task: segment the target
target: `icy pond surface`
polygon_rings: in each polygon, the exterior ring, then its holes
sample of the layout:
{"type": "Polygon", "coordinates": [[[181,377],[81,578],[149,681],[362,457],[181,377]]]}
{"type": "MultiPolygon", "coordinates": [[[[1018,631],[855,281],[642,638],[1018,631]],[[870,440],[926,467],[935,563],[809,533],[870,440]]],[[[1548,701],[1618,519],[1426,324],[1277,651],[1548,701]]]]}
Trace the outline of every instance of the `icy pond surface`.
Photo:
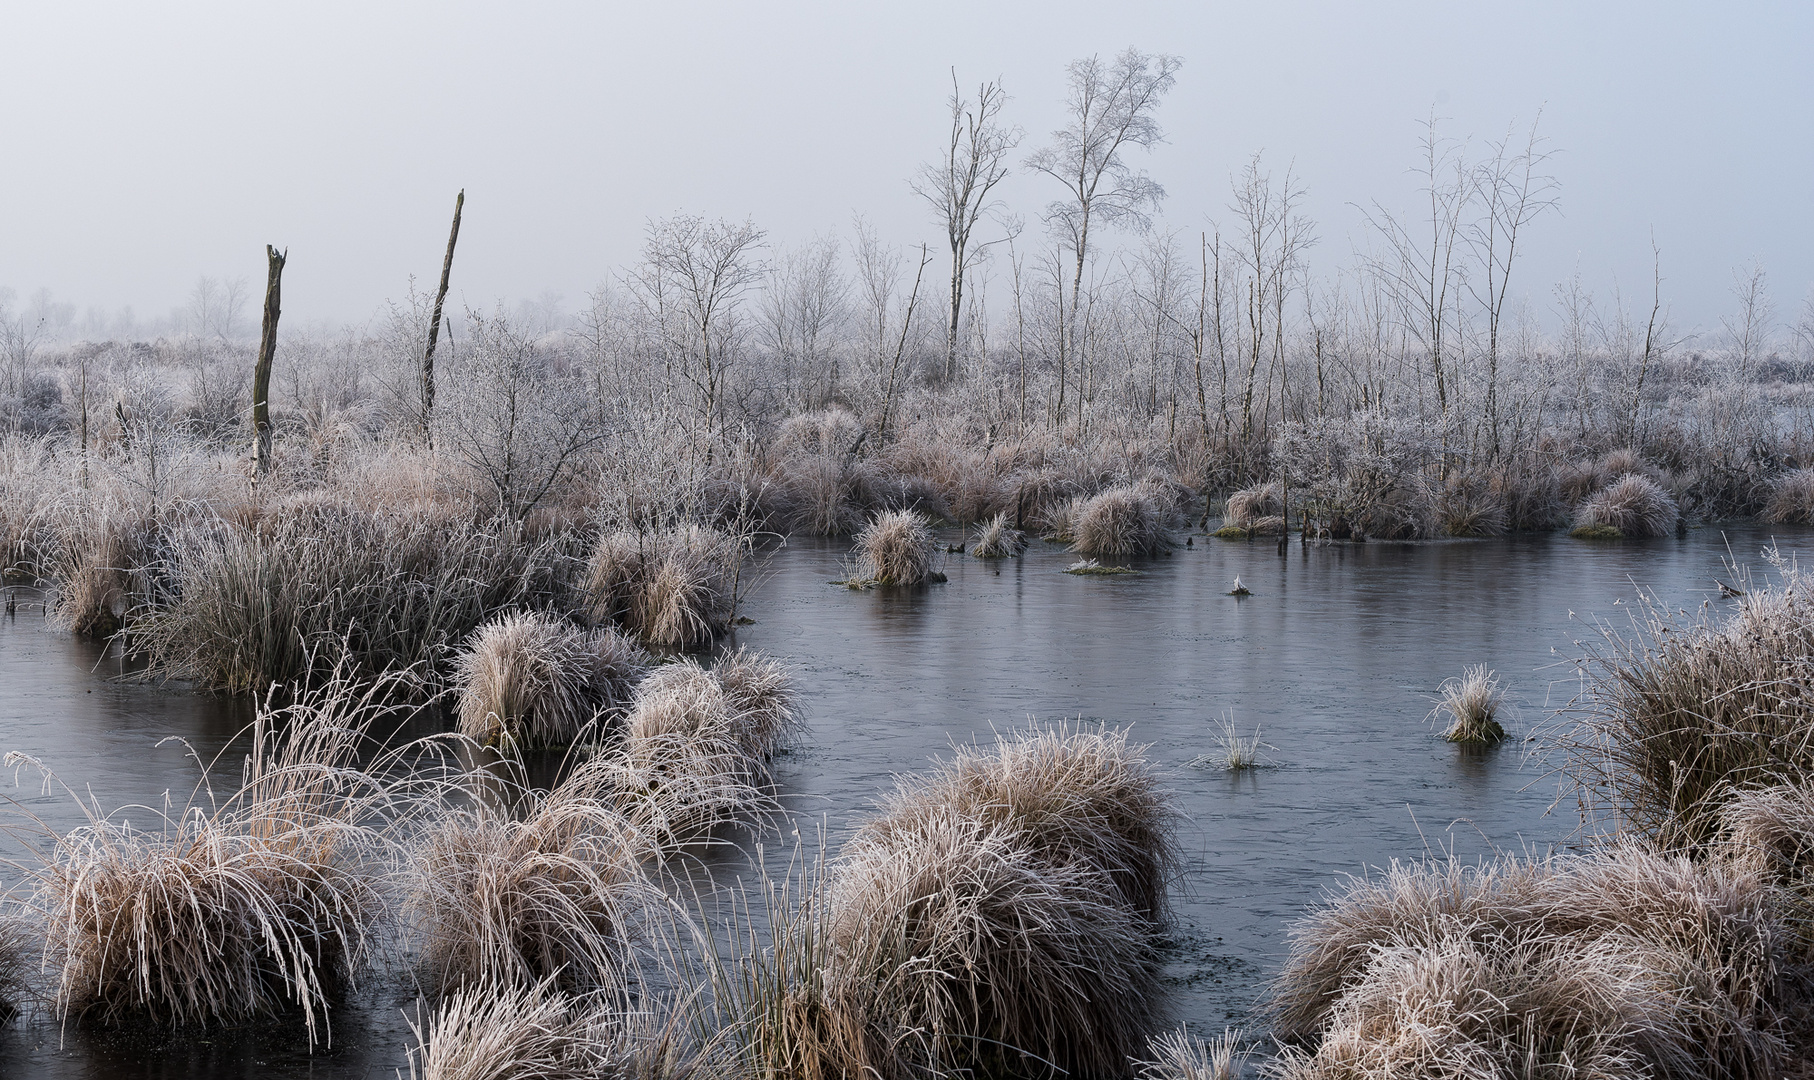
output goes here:
{"type": "MultiPolygon", "coordinates": [[[[1181,811],[1185,877],[1174,887],[1175,922],[1165,975],[1177,1020],[1206,1035],[1248,1023],[1285,950],[1287,925],[1345,874],[1438,850],[1469,859],[1499,851],[1541,853],[1570,846],[1579,827],[1571,801],[1555,807],[1557,784],[1524,737],[1578,690],[1570,660],[1599,619],[1624,627],[1638,588],[1685,608],[1712,599],[1728,552],[1762,576],[1761,549],[1775,537],[1785,555],[1814,553],[1814,532],[1736,525],[1643,544],[1598,545],[1560,537],[1326,547],[1204,540],[1167,557],[1136,562],[1140,575],[1090,578],[1061,573],[1076,557],[1037,541],[1023,558],[990,562],[948,555],[947,583],[911,590],[849,591],[836,586],[848,543],[794,539],[766,560],[733,641],[783,657],[795,671],[808,726],[777,771],[799,835],[833,850],[901,773],[919,769],[955,745],[1042,720],[1110,724],[1149,744],[1181,811]],[[1427,719],[1438,684],[1477,662],[1497,669],[1518,706],[1509,743],[1484,752],[1447,745],[1427,719]],[[1217,751],[1217,721],[1226,713],[1243,732],[1259,731],[1267,767],[1234,775],[1200,759],[1217,751]],[[1225,595],[1238,574],[1252,596],[1225,595]]],[[[0,750],[29,753],[103,808],[184,798],[198,776],[188,746],[208,760],[250,716],[245,705],[127,680],[99,647],[47,631],[32,604],[0,621],[0,750]]],[[[184,1034],[108,1033],[16,1021],[0,1030],[0,1077],[392,1077],[404,1064],[414,998],[400,972],[378,972],[333,1020],[333,1046],[309,1053],[294,1025],[184,1034]]],[[[1,793],[62,829],[81,821],[67,794],[44,794],[30,771],[0,776],[1,793]]],[[[785,860],[793,826],[766,837],[769,866],[785,860]]],[[[713,859],[721,880],[749,870],[745,859],[713,859]]]]}

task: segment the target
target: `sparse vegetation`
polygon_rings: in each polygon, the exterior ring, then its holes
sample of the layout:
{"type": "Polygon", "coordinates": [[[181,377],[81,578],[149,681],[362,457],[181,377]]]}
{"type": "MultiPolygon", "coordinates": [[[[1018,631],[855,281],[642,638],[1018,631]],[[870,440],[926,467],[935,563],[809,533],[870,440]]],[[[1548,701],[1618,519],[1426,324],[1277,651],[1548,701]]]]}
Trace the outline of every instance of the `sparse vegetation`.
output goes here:
{"type": "Polygon", "coordinates": [[[1468,667],[1462,676],[1447,680],[1442,684],[1434,717],[1447,716],[1449,721],[1442,734],[1448,742],[1483,745],[1497,743],[1506,739],[1506,732],[1498,718],[1504,705],[1505,693],[1495,673],[1482,664],[1468,667]]]}

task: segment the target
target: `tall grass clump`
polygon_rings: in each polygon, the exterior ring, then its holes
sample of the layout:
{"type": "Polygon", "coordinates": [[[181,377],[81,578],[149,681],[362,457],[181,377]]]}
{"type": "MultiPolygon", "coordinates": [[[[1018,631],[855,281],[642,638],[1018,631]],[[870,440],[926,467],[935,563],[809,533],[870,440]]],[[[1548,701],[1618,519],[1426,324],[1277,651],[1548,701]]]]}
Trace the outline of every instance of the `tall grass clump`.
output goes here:
{"type": "Polygon", "coordinates": [[[12,913],[0,916],[0,1022],[4,1022],[23,1007],[31,994],[31,977],[36,968],[32,927],[21,914],[12,913]]]}
{"type": "Polygon", "coordinates": [[[763,815],[772,809],[770,758],[797,721],[790,681],[779,665],[759,656],[739,652],[712,671],[689,659],[659,667],[637,687],[621,738],[611,749],[583,765],[567,785],[615,806],[662,851],[670,850],[721,825],[763,815]]]}
{"type": "Polygon", "coordinates": [[[411,926],[419,939],[423,982],[441,991],[463,986],[532,987],[548,981],[565,990],[622,995],[637,990],[640,952],[658,940],[665,897],[643,871],[641,860],[652,852],[643,833],[582,782],[569,781],[550,792],[522,790],[509,808],[482,799],[471,806],[450,808],[427,826],[410,850],[411,886],[407,909],[411,926]]]}
{"type": "Polygon", "coordinates": [[[572,587],[574,539],[567,533],[533,536],[516,523],[497,519],[479,522],[446,513],[402,513],[297,505],[245,524],[212,518],[182,526],[169,535],[162,594],[129,629],[130,644],[147,654],[155,674],[192,680],[205,689],[232,692],[255,691],[317,673],[323,658],[343,648],[358,671],[371,678],[387,670],[415,670],[436,689],[457,650],[480,625],[499,611],[514,608],[573,608],[578,598],[572,587]]]}
{"type": "Polygon", "coordinates": [[[1469,744],[1492,744],[1505,740],[1506,732],[1498,717],[1504,705],[1505,692],[1495,673],[1482,664],[1466,668],[1462,676],[1448,679],[1441,685],[1433,717],[1447,716],[1449,722],[1443,732],[1443,738],[1450,742],[1469,744]]]}
{"type": "Polygon", "coordinates": [[[512,742],[523,746],[572,743],[592,720],[619,715],[629,702],[635,683],[648,671],[649,655],[633,641],[613,628],[590,630],[546,613],[508,613],[478,628],[456,661],[454,681],[459,693],[457,708],[461,734],[479,743],[512,742]]]}
{"type": "MultiPolygon", "coordinates": [[[[106,1024],[135,1017],[177,1026],[238,1022],[260,1015],[300,1009],[312,1041],[340,993],[369,963],[386,909],[384,885],[393,845],[383,825],[396,789],[358,766],[358,750],[372,722],[392,711],[380,704],[393,690],[384,679],[360,692],[344,674],[297,693],[289,705],[260,708],[239,788],[221,801],[202,793],[179,808],[130,807],[108,817],[91,810],[88,823],[60,834],[24,823],[8,827],[43,860],[26,870],[35,883],[30,908],[47,937],[45,956],[53,971],[57,1012],[65,1019],[95,1018],[106,1024]]],[[[8,764],[42,765],[14,753],[8,764]]]]}
{"type": "Polygon", "coordinates": [[[1679,511],[1672,497],[1654,480],[1636,473],[1627,473],[1586,499],[1577,509],[1574,534],[1589,536],[1612,536],[1641,539],[1666,535],[1675,529],[1679,511]]]}
{"type": "Polygon", "coordinates": [[[1239,1080],[1251,1052],[1241,1048],[1239,1032],[1227,1029],[1221,1036],[1208,1040],[1196,1038],[1183,1028],[1160,1035],[1152,1040],[1139,1067],[1138,1080],[1239,1080]]]}
{"type": "Polygon", "coordinates": [[[693,650],[708,644],[728,629],[735,614],[748,538],[705,525],[687,524],[664,529],[619,530],[602,533],[594,547],[585,586],[594,622],[614,621],[651,646],[693,650]]]}
{"type": "Polygon", "coordinates": [[[831,863],[824,889],[798,911],[780,939],[794,961],[764,996],[763,1058],[803,1075],[868,1075],[896,1078],[978,1070],[994,1074],[1045,1073],[1055,1068],[1087,1076],[1123,1075],[1153,1027],[1157,1003],[1155,938],[1165,909],[1164,887],[1173,862],[1169,809],[1141,752],[1118,733],[1038,731],[1002,740],[992,750],[967,749],[923,777],[907,777],[831,863]]]}
{"type": "Polygon", "coordinates": [[[39,512],[48,518],[38,535],[37,574],[51,585],[50,615],[56,626],[82,636],[109,637],[124,627],[130,614],[144,602],[150,586],[150,566],[157,558],[160,546],[159,520],[150,508],[111,485],[97,485],[95,489],[69,494],[39,512]]]}
{"type": "Polygon", "coordinates": [[[999,513],[979,527],[970,549],[972,555],[977,558],[992,559],[1015,557],[1024,552],[1028,543],[1025,533],[1010,526],[1007,513],[999,513]]]}
{"type": "Polygon", "coordinates": [[[867,583],[902,586],[918,585],[934,576],[938,549],[934,535],[925,516],[913,510],[883,512],[868,523],[856,538],[855,552],[858,568],[852,579],[867,583]]]}
{"type": "Polygon", "coordinates": [[[1292,928],[1290,957],[1272,989],[1274,1032],[1289,1048],[1276,1069],[1281,1077],[1440,1076],[1772,1077],[1790,1060],[1780,1027],[1781,927],[1771,908],[1771,892],[1761,875],[1721,862],[1705,864],[1630,843],[1589,855],[1536,861],[1507,858],[1473,867],[1454,862],[1395,865],[1380,876],[1361,880],[1292,928]]]}
{"type": "Polygon", "coordinates": [[[1752,588],[1724,618],[1707,605],[1693,616],[1651,605],[1639,611],[1629,632],[1602,627],[1602,639],[1582,661],[1586,682],[1554,737],[1585,807],[1672,847],[1702,848],[1716,836],[1721,808],[1738,793],[1814,778],[1814,683],[1806,659],[1814,653],[1814,604],[1800,575],[1790,569],[1781,585],[1752,588]]]}
{"type": "Polygon", "coordinates": [[[1157,500],[1141,486],[1127,485],[1107,489],[1084,502],[1077,514],[1074,524],[1072,550],[1089,555],[1157,554],[1172,546],[1173,540],[1164,522],[1165,512],[1157,500]]]}
{"type": "Polygon", "coordinates": [[[1265,520],[1279,517],[1283,512],[1282,487],[1274,481],[1234,492],[1228,497],[1224,518],[1224,525],[1247,529],[1258,529],[1265,520]]]}
{"type": "Polygon", "coordinates": [[[1803,468],[1788,472],[1779,477],[1772,486],[1769,499],[1763,516],[1766,521],[1778,524],[1814,524],[1814,468],[1803,468]]]}

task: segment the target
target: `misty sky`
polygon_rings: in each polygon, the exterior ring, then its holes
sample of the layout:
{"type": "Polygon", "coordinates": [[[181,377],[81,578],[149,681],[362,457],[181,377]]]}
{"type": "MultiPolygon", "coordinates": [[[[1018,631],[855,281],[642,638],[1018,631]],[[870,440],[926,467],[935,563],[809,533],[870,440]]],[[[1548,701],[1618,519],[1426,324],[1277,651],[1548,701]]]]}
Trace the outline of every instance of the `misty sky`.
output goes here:
{"type": "MultiPolygon", "coordinates": [[[[952,66],[965,84],[1000,76],[1030,148],[1060,122],[1067,61],[1131,46],[1183,56],[1177,87],[1159,114],[1169,138],[1145,163],[1168,191],[1163,225],[1195,233],[1210,215],[1228,219],[1229,177],[1257,150],[1275,171],[1294,164],[1320,237],[1313,262],[1326,273],[1367,240],[1357,204],[1410,208],[1420,120],[1435,108],[1447,132],[1479,145],[1542,112],[1564,211],[1536,227],[1513,287],[1547,310],[1553,284],[1575,272],[1602,298],[1617,280],[1633,303],[1648,306],[1652,226],[1678,326],[1713,328],[1730,308],[1733,267],[1762,262],[1782,320],[1792,319],[1814,281],[1814,5],[1723,3],[960,3],[88,4],[14,1],[0,31],[0,281],[22,297],[41,286],[80,308],[133,306],[141,319],[165,316],[204,274],[263,282],[263,243],[286,245],[285,320],[359,323],[417,278],[436,275],[455,190],[468,191],[452,296],[479,308],[501,299],[560,294],[570,308],[637,253],[646,219],[677,211],[756,220],[776,247],[848,227],[860,211],[894,244],[939,238],[906,179],[939,148],[952,66]]],[[[1003,186],[1008,207],[1035,222],[1054,182],[1021,173],[1003,186]]]]}

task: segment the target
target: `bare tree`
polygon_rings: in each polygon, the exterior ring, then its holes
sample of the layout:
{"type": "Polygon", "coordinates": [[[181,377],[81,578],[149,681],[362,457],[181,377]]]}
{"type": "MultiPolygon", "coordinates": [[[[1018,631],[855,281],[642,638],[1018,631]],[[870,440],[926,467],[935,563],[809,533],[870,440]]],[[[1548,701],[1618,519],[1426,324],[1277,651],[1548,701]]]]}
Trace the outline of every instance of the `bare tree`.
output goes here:
{"type": "Polygon", "coordinates": [[[923,166],[911,188],[933,208],[935,217],[945,230],[951,254],[948,318],[946,324],[945,378],[955,377],[965,278],[972,253],[972,234],[980,219],[991,208],[990,193],[1009,173],[1006,156],[1018,145],[1023,131],[1000,123],[1000,113],[1008,99],[998,82],[982,82],[973,103],[962,95],[953,68],[949,136],[941,161],[923,166]]]}
{"type": "Polygon", "coordinates": [[[431,421],[435,397],[434,361],[442,320],[442,315],[463,210],[464,192],[462,188],[457,194],[450,232],[444,255],[443,265],[427,329],[427,340],[421,365],[421,400],[422,434],[426,442],[432,431],[431,421]]]}
{"type": "Polygon", "coordinates": [[[552,352],[518,329],[502,314],[486,317],[468,311],[470,333],[459,354],[444,365],[444,396],[434,415],[435,442],[471,472],[481,489],[488,489],[501,515],[520,519],[541,502],[605,434],[584,383],[560,369],[552,352]]]}
{"type": "Polygon", "coordinates": [[[280,314],[281,275],[287,259],[287,249],[281,253],[267,244],[268,274],[260,342],[255,369],[252,399],[252,411],[255,440],[256,477],[262,478],[269,474],[272,462],[272,428],[269,411],[269,388],[280,314]]]}
{"type": "Polygon", "coordinates": [[[1473,178],[1468,175],[1462,155],[1452,140],[1439,135],[1434,114],[1426,122],[1421,148],[1423,160],[1419,168],[1428,211],[1413,225],[1404,223],[1377,203],[1365,216],[1389,249],[1387,257],[1372,260],[1373,271],[1388,283],[1405,329],[1422,349],[1434,385],[1439,412],[1449,413],[1450,395],[1447,348],[1455,331],[1452,316],[1454,296],[1462,281],[1457,249],[1464,237],[1464,215],[1473,190],[1473,178]]]}
{"type": "MultiPolygon", "coordinates": [[[[1243,347],[1246,370],[1243,391],[1242,439],[1244,448],[1256,435],[1254,400],[1256,389],[1263,384],[1269,403],[1274,373],[1278,374],[1282,409],[1287,386],[1285,313],[1288,299],[1301,283],[1304,251],[1316,242],[1309,222],[1295,209],[1306,194],[1288,167],[1280,183],[1275,184],[1271,174],[1261,171],[1261,156],[1256,153],[1234,184],[1232,209],[1243,230],[1233,253],[1245,279],[1237,295],[1244,294],[1248,329],[1243,347]],[[1263,361],[1268,365],[1264,380],[1259,378],[1259,367],[1263,361]]],[[[1259,414],[1263,420],[1270,412],[1270,404],[1263,404],[1259,414]]]]}
{"type": "Polygon", "coordinates": [[[1735,269],[1732,293],[1739,303],[1738,311],[1720,320],[1731,342],[1740,378],[1747,381],[1754,377],[1757,364],[1762,358],[1775,317],[1774,304],[1768,293],[1767,278],[1760,263],[1754,263],[1750,269],[1735,269]]]}
{"type": "Polygon", "coordinates": [[[684,336],[674,343],[679,353],[681,375],[696,391],[700,414],[709,432],[717,428],[728,366],[734,362],[739,326],[735,317],[744,292],[766,273],[767,267],[754,257],[767,235],[751,222],[707,221],[701,216],[682,214],[648,225],[643,260],[670,301],[663,300],[663,307],[674,316],[684,336]]]}
{"type": "Polygon", "coordinates": [[[1475,167],[1474,188],[1483,205],[1481,215],[1467,227],[1466,237],[1482,271],[1478,280],[1468,279],[1468,287],[1485,312],[1487,323],[1487,387],[1483,421],[1487,427],[1491,455],[1496,458],[1500,451],[1498,404],[1501,328],[1506,309],[1507,293],[1521,233],[1528,224],[1557,205],[1555,177],[1541,171],[1552,152],[1541,148],[1537,122],[1533,122],[1520,147],[1514,144],[1512,133],[1491,146],[1491,156],[1475,167]]]}
{"type": "Polygon", "coordinates": [[[225,344],[238,338],[241,319],[246,301],[247,281],[242,275],[222,281],[204,275],[200,277],[191,292],[188,303],[182,314],[182,321],[190,333],[225,344]]]}
{"type": "Polygon", "coordinates": [[[785,395],[811,408],[836,396],[838,384],[838,347],[848,316],[849,283],[840,269],[840,246],[834,238],[822,237],[783,255],[771,272],[761,303],[762,330],[766,346],[780,370],[785,395]]]}
{"type": "Polygon", "coordinates": [[[1098,55],[1070,63],[1066,126],[1053,132],[1050,143],[1027,159],[1027,167],[1057,179],[1066,189],[1065,197],[1048,205],[1044,218],[1055,239],[1069,248],[1074,260],[1068,309],[1064,312],[1059,340],[1060,394],[1056,412],[1063,415],[1063,368],[1075,349],[1075,332],[1091,230],[1094,225],[1146,228],[1149,211],[1163,199],[1164,188],[1126,160],[1128,148],[1149,149],[1164,140],[1154,115],[1164,95],[1173,88],[1182,59],[1166,54],[1145,54],[1130,48],[1106,65],[1098,55]]]}

